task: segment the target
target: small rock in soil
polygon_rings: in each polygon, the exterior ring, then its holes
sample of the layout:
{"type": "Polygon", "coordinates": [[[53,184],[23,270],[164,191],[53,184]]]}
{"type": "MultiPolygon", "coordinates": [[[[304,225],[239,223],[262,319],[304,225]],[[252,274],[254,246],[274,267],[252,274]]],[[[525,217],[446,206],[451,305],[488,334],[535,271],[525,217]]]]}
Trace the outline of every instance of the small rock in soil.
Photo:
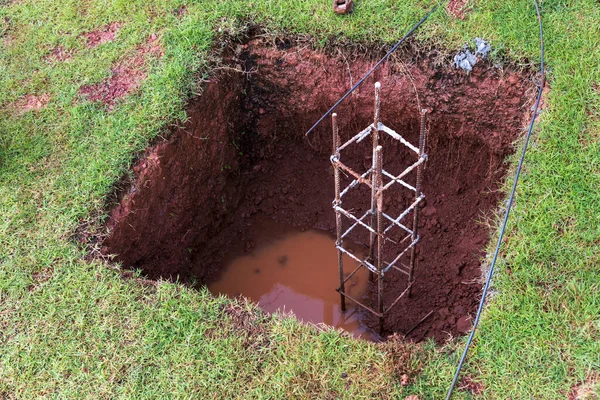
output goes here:
{"type": "Polygon", "coordinates": [[[353,11],[354,3],[353,5],[353,0],[334,0],[333,3],[334,12],[338,14],[345,14],[352,13],[353,11]]]}
{"type": "Polygon", "coordinates": [[[468,316],[463,316],[458,319],[458,320],[456,324],[456,328],[458,332],[464,334],[468,333],[471,329],[471,324],[470,317],[468,316]]]}
{"type": "Polygon", "coordinates": [[[435,207],[431,206],[430,206],[423,209],[422,214],[427,217],[430,217],[436,214],[437,211],[435,207]]]}
{"type": "Polygon", "coordinates": [[[453,271],[456,276],[457,276],[461,275],[462,271],[467,264],[463,262],[462,262],[458,264],[453,268],[453,271]]]}
{"type": "Polygon", "coordinates": [[[401,386],[407,386],[409,383],[409,378],[407,374],[403,374],[401,377],[401,386]]]}

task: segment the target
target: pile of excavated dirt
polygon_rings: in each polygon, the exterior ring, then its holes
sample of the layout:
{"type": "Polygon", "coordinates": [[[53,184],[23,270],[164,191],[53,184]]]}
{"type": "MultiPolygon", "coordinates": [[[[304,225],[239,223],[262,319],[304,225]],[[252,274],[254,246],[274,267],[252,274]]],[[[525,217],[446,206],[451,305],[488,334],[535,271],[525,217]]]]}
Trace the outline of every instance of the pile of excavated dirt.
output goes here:
{"type": "MultiPolygon", "coordinates": [[[[103,245],[103,253],[116,255],[115,259],[126,267],[142,269],[150,278],[168,278],[203,284],[214,280],[228,251],[241,243],[252,248],[251,225],[265,219],[304,229],[316,228],[334,232],[335,220],[331,204],[333,197],[333,175],[329,158],[331,151],[331,123],[327,120],[307,138],[303,133],[374,64],[374,60],[356,59],[344,54],[332,57],[304,46],[284,45],[272,46],[256,38],[229,51],[224,56],[227,66],[205,86],[202,94],[188,105],[188,121],[168,139],[150,148],[134,167],[135,182],[112,212],[108,223],[109,235],[103,245]]],[[[402,299],[386,317],[385,332],[406,332],[431,310],[435,312],[408,336],[415,341],[431,336],[439,341],[467,331],[481,294],[481,262],[490,231],[480,222],[493,215],[503,194],[497,191],[505,173],[504,159],[512,150],[528,111],[531,85],[524,74],[510,68],[494,69],[479,63],[469,75],[452,68],[451,64],[437,68],[428,56],[406,55],[401,64],[387,63],[337,110],[342,140],[352,136],[373,122],[373,82],[382,81],[382,121],[413,143],[418,143],[419,108],[430,109],[427,151],[430,157],[425,170],[423,190],[427,200],[421,212],[419,232],[421,236],[413,297],[402,299]]],[[[415,156],[396,142],[384,141],[384,168],[399,173],[415,156]]],[[[368,145],[347,150],[342,156],[356,168],[367,168],[371,163],[368,145]]],[[[414,200],[409,192],[398,191],[385,202],[386,212],[396,215],[414,200]]],[[[386,275],[386,301],[387,305],[405,288],[406,276],[386,275]]],[[[343,202],[346,209],[364,210],[368,189],[363,187],[343,202]]],[[[350,239],[357,243],[367,244],[366,235],[358,233],[350,239]]],[[[375,317],[366,324],[377,327],[375,317]]]]}

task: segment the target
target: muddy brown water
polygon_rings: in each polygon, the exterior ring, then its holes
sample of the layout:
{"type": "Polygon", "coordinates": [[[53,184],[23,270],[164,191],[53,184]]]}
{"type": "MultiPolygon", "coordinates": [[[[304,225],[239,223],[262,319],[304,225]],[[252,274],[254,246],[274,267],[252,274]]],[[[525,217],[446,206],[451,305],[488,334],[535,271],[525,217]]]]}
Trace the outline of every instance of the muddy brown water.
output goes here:
{"type": "MultiPolygon", "coordinates": [[[[265,38],[234,44],[222,57],[232,69],[212,77],[200,96],[189,103],[185,125],[174,130],[169,139],[150,147],[133,168],[136,178],[112,211],[102,252],[113,255],[124,267],[142,269],[148,277],[212,284],[223,271],[224,262],[240,243],[244,250],[260,247],[252,227],[265,220],[302,230],[319,229],[333,234],[336,223],[331,205],[334,194],[331,161],[331,124],[327,120],[307,138],[304,133],[349,87],[353,78],[363,75],[377,59],[348,54],[331,56],[302,45],[275,46],[265,38]],[[246,75],[232,70],[254,71],[246,75]]],[[[469,75],[453,68],[450,57],[443,66],[433,54],[422,55],[403,53],[401,63],[385,62],[373,77],[382,83],[382,121],[414,144],[418,141],[420,108],[429,108],[427,153],[430,157],[424,172],[423,191],[426,197],[419,224],[420,243],[412,297],[400,300],[386,316],[384,334],[405,333],[431,311],[435,312],[408,336],[417,342],[429,336],[440,342],[465,332],[465,323],[475,312],[481,292],[481,266],[490,231],[481,221],[491,221],[504,194],[499,189],[506,173],[505,157],[514,151],[513,142],[519,138],[535,91],[528,74],[507,65],[500,69],[479,62],[469,75]]],[[[342,141],[373,122],[373,79],[350,96],[337,110],[342,141]]],[[[384,141],[384,167],[392,173],[401,172],[410,160],[402,147],[384,141]]],[[[392,272],[385,278],[384,301],[388,305],[405,289],[406,278],[392,272]]],[[[367,140],[364,148],[345,149],[343,157],[357,171],[371,164],[367,140]]],[[[384,212],[395,216],[413,200],[409,193],[397,191],[385,199],[384,212]]],[[[360,214],[369,207],[369,188],[357,187],[343,203],[360,214]]],[[[366,289],[367,305],[376,304],[378,294],[371,284],[366,289]]],[[[347,238],[362,245],[368,238],[357,232],[347,238]]],[[[365,325],[376,330],[377,318],[366,317],[365,325]]]]}
{"type": "MultiPolygon", "coordinates": [[[[209,290],[216,295],[222,294],[231,297],[243,296],[254,301],[267,312],[291,312],[301,321],[316,324],[325,324],[348,332],[357,337],[372,340],[379,340],[378,336],[363,323],[364,312],[353,304],[349,304],[345,313],[341,311],[339,294],[336,290],[339,286],[339,271],[337,265],[337,252],[335,248],[335,239],[327,232],[316,230],[303,231],[263,222],[260,229],[252,236],[251,249],[246,241],[243,249],[239,248],[228,256],[217,279],[208,285],[209,290]]],[[[346,284],[346,290],[354,297],[359,299],[365,297],[368,287],[368,272],[362,267],[346,284]]],[[[348,256],[343,256],[345,274],[351,273],[359,264],[348,256]]],[[[366,248],[354,244],[351,248],[355,254],[366,255],[366,248]]]]}

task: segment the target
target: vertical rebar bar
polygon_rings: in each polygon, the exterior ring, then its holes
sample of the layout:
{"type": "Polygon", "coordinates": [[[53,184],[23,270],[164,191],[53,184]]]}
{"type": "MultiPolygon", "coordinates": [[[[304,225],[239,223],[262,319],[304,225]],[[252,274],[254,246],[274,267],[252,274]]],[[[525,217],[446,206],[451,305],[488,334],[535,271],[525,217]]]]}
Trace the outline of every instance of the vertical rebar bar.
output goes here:
{"type": "Polygon", "coordinates": [[[382,216],[383,210],[383,190],[381,190],[382,186],[382,146],[377,146],[375,153],[376,166],[375,171],[376,204],[376,220],[377,225],[376,229],[377,235],[377,259],[378,281],[378,312],[380,313],[379,322],[379,334],[383,335],[384,316],[383,287],[384,283],[383,260],[384,256],[383,251],[384,240],[383,235],[383,220],[382,216]]]}
{"type": "MultiPolygon", "coordinates": [[[[419,158],[425,157],[426,133],[427,111],[426,109],[421,109],[421,121],[419,143],[419,158]]],[[[409,271],[409,282],[408,297],[412,296],[412,287],[414,280],[414,273],[416,253],[416,245],[415,243],[411,249],[409,271]]],[[[422,174],[424,163],[417,166],[415,192],[415,200],[421,196],[422,174]]],[[[414,242],[418,238],[419,206],[414,208],[412,241],[414,242]]]]}
{"type": "MultiPolygon", "coordinates": [[[[340,178],[338,162],[340,157],[339,144],[340,143],[339,134],[337,123],[337,114],[333,112],[332,117],[333,139],[333,152],[334,160],[333,164],[334,172],[335,198],[334,205],[336,208],[336,230],[337,234],[336,247],[340,247],[343,245],[342,232],[342,222],[341,215],[337,209],[337,207],[341,206],[340,189],[340,178]]],[[[343,267],[343,256],[342,251],[338,248],[337,252],[338,254],[338,263],[340,283],[340,294],[341,308],[342,312],[346,312],[345,295],[344,270],[343,267]]]]}
{"type": "MultiPolygon", "coordinates": [[[[371,179],[372,188],[371,195],[371,208],[370,227],[374,228],[375,224],[376,204],[375,174],[375,156],[376,150],[379,145],[379,129],[378,129],[380,114],[380,89],[381,85],[380,82],[375,82],[375,88],[374,121],[372,131],[372,147],[373,153],[371,179]]],[[[370,235],[369,258],[372,262],[374,260],[375,234],[371,232],[370,235]]],[[[373,272],[369,270],[369,277],[370,281],[373,281],[373,272]]]]}

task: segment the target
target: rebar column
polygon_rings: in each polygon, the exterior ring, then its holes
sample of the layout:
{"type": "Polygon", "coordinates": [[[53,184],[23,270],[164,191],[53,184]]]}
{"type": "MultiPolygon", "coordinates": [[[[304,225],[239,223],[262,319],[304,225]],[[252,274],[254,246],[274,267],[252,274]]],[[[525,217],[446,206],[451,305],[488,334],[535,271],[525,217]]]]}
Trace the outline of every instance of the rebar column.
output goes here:
{"type": "MultiPolygon", "coordinates": [[[[419,158],[423,157],[425,153],[426,137],[427,109],[421,109],[421,121],[419,143],[419,158]]],[[[415,243],[411,249],[409,271],[408,293],[407,294],[409,298],[412,294],[412,286],[414,282],[414,273],[417,243],[415,243]]],[[[415,201],[421,196],[422,174],[422,170],[424,166],[424,162],[417,166],[415,192],[415,201]]],[[[412,236],[412,240],[413,242],[418,239],[419,204],[414,209],[412,236]]]]}
{"type": "MultiPolygon", "coordinates": [[[[374,115],[374,121],[372,131],[372,144],[373,156],[372,161],[371,182],[372,186],[371,199],[371,206],[370,227],[374,229],[375,223],[376,206],[375,171],[375,156],[376,150],[379,145],[379,129],[378,129],[380,114],[380,89],[381,85],[380,82],[375,82],[375,102],[374,106],[375,110],[374,115]]],[[[369,258],[372,263],[374,259],[375,235],[372,231],[370,234],[369,258]]],[[[369,278],[372,282],[374,277],[372,271],[369,271],[369,278]]]]}
{"type": "Polygon", "coordinates": [[[336,245],[338,256],[338,263],[340,283],[340,289],[341,308],[342,312],[346,312],[345,293],[345,288],[343,262],[343,254],[339,247],[341,247],[343,243],[342,234],[342,217],[340,213],[337,209],[337,207],[341,206],[340,189],[340,179],[339,166],[337,163],[340,157],[339,146],[340,141],[337,123],[337,114],[333,112],[332,117],[333,139],[333,154],[334,160],[333,164],[334,172],[334,177],[335,195],[334,206],[336,214],[336,232],[337,234],[336,245]]]}
{"type": "Polygon", "coordinates": [[[384,240],[383,233],[383,218],[382,214],[383,210],[382,157],[382,146],[377,146],[374,156],[375,158],[375,185],[374,185],[376,196],[376,212],[377,252],[378,287],[378,311],[380,315],[379,318],[379,334],[383,335],[384,319],[384,307],[383,290],[384,292],[383,251],[384,240]]]}

